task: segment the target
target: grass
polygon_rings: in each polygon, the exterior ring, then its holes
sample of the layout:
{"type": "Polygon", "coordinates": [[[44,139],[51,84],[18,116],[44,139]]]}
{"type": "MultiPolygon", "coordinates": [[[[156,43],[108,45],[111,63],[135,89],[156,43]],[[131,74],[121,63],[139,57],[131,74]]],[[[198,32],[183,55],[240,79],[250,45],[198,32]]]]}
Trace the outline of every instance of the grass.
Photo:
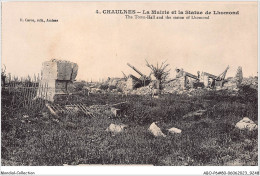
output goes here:
{"type": "MultiPolygon", "coordinates": [[[[249,132],[236,129],[235,124],[244,117],[247,116],[258,124],[258,118],[257,91],[252,89],[243,87],[236,96],[224,91],[203,91],[197,96],[190,96],[173,94],[171,95],[163,95],[158,99],[154,99],[149,96],[143,96],[131,95],[126,97],[116,94],[92,94],[89,98],[79,94],[71,97],[57,97],[55,101],[60,104],[73,103],[79,102],[90,105],[103,104],[112,104],[125,101],[130,102],[121,117],[115,118],[109,118],[105,114],[92,118],[85,117],[76,115],[66,114],[60,117],[60,121],[53,121],[54,117],[45,109],[28,111],[21,109],[12,115],[5,112],[8,111],[2,103],[2,165],[37,165],[90,164],[136,164],[169,165],[187,165],[191,166],[208,165],[258,165],[257,131],[249,132]],[[112,123],[123,123],[128,125],[128,128],[122,133],[114,135],[104,130],[112,123]],[[148,131],[149,126],[153,121],[158,121],[158,125],[167,136],[164,138],[159,137],[155,138],[148,131]],[[207,109],[206,113],[200,117],[182,118],[185,114],[200,109],[207,109]],[[172,127],[176,127],[182,130],[182,134],[178,135],[171,135],[165,130],[172,127]],[[30,115],[24,119],[24,115],[30,115]]],[[[2,93],[2,101],[4,96],[9,96],[2,93]]],[[[7,101],[8,97],[3,100],[7,101]]]]}

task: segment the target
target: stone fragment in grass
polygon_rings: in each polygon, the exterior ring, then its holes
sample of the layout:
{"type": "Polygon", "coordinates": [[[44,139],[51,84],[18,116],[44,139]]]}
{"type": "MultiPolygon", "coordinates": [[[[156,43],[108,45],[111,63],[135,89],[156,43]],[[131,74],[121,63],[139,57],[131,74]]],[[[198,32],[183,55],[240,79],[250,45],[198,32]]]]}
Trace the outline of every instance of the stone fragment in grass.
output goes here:
{"type": "Polygon", "coordinates": [[[108,132],[119,133],[123,131],[124,129],[125,127],[126,129],[127,125],[121,124],[120,125],[114,124],[110,124],[110,126],[105,130],[108,132]]]}
{"type": "Polygon", "coordinates": [[[174,134],[179,134],[183,131],[177,128],[173,127],[173,128],[168,129],[169,133],[174,134]]]}
{"type": "Polygon", "coordinates": [[[24,117],[25,119],[30,117],[27,115],[23,115],[23,119],[24,117]]]}
{"type": "Polygon", "coordinates": [[[198,111],[191,112],[183,116],[183,118],[187,118],[197,116],[201,116],[207,111],[205,110],[196,110],[198,111]]]}
{"type": "Polygon", "coordinates": [[[111,110],[112,114],[116,117],[120,115],[120,112],[121,110],[117,108],[112,107],[111,110]]]}
{"type": "Polygon", "coordinates": [[[258,128],[257,124],[255,124],[252,120],[247,117],[244,117],[243,119],[238,122],[235,126],[237,128],[241,130],[246,130],[250,131],[257,130],[258,128]]]}
{"type": "Polygon", "coordinates": [[[156,124],[154,121],[150,126],[148,130],[150,132],[156,137],[163,136],[161,137],[166,137],[166,136],[156,124]]]}

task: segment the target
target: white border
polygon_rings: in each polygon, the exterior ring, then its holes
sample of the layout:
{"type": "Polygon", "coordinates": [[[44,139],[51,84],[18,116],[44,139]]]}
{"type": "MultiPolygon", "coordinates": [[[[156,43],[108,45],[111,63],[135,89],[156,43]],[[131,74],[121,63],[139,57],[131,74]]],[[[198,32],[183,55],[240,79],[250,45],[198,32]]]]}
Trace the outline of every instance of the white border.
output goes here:
{"type": "MultiPolygon", "coordinates": [[[[0,171],[10,172],[10,175],[20,175],[21,171],[26,172],[33,172],[37,175],[202,175],[206,171],[217,172],[221,171],[225,171],[226,173],[236,171],[247,171],[248,174],[251,171],[259,171],[259,160],[260,156],[258,154],[258,166],[123,166],[111,165],[97,166],[93,165],[85,166],[48,166],[1,166],[0,162],[0,171]],[[12,174],[11,172],[15,172],[17,174],[12,174]]],[[[2,59],[2,2],[23,2],[18,0],[1,0],[1,9],[0,7],[1,21],[0,27],[1,35],[1,42],[0,53],[1,55],[0,64],[2,59]]],[[[260,17],[259,12],[259,3],[258,5],[258,72],[260,67],[259,58],[259,21],[260,17]]],[[[221,0],[221,2],[248,2],[252,1],[254,2],[258,2],[258,0],[221,0]]],[[[200,1],[192,0],[184,0],[187,2],[213,2],[218,0],[198,0],[200,1]]],[[[134,0],[127,0],[129,2],[156,2],[156,0],[144,0],[140,1],[134,0]]],[[[29,1],[46,2],[50,2],[53,0],[26,0],[29,1]]],[[[181,0],[164,0],[163,2],[184,2],[181,0]]],[[[74,0],[78,2],[92,2],[94,1],[88,0],[74,0]]],[[[111,2],[111,0],[96,0],[93,2],[103,2],[101,1],[111,2]]],[[[258,93],[258,111],[260,110],[259,105],[260,101],[259,99],[260,97],[258,93]]],[[[56,0],[56,2],[66,2],[66,0],[56,0]]],[[[259,74],[258,76],[258,82],[260,81],[259,74]]],[[[117,0],[122,2],[126,0],[117,0]]],[[[259,134],[259,128],[257,133],[259,134]]],[[[258,149],[259,147],[259,141],[258,143],[258,149]]],[[[259,135],[258,136],[258,142],[259,140],[259,135]]],[[[258,91],[259,93],[259,86],[258,91]]]]}

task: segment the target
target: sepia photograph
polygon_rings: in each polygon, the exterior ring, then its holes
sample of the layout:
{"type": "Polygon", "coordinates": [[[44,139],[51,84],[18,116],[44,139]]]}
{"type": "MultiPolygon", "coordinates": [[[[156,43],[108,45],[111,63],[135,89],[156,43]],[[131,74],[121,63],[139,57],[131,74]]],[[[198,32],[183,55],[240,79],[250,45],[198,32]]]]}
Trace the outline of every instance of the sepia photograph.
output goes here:
{"type": "MultiPolygon", "coordinates": [[[[148,2],[112,2],[56,2],[52,1],[24,2],[6,1],[1,3],[1,161],[1,166],[65,166],[60,168],[68,168],[72,166],[160,166],[183,166],[183,174],[192,166],[258,166],[258,1],[190,2],[148,2]]],[[[254,167],[250,172],[242,169],[227,173],[221,175],[249,175],[256,175],[260,172],[254,167]]],[[[11,172],[6,168],[1,174],[12,174],[35,175],[33,171],[27,170],[11,172]]],[[[199,173],[212,176],[213,170],[205,169],[199,173]]]]}

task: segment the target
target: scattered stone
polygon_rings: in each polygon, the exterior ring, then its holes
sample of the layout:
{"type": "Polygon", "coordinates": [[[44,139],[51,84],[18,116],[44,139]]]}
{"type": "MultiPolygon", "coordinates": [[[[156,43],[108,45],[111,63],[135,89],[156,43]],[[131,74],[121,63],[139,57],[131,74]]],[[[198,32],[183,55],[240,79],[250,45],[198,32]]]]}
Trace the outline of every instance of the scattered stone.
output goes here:
{"type": "Polygon", "coordinates": [[[54,122],[58,123],[61,122],[57,119],[52,119],[54,122]]]}
{"type": "Polygon", "coordinates": [[[250,131],[257,130],[258,127],[257,124],[255,124],[252,120],[247,117],[244,117],[243,119],[238,122],[235,126],[237,128],[241,130],[245,130],[245,129],[250,131]]]}
{"type": "Polygon", "coordinates": [[[183,116],[183,118],[185,118],[197,116],[201,116],[207,111],[205,110],[196,110],[198,111],[191,112],[183,116]]]}
{"type": "Polygon", "coordinates": [[[175,127],[168,129],[169,133],[174,134],[179,134],[183,131],[177,128],[173,128],[175,127]]]}
{"type": "Polygon", "coordinates": [[[159,127],[157,126],[155,122],[153,122],[150,126],[148,130],[150,132],[156,137],[163,136],[161,137],[166,137],[165,133],[164,135],[163,133],[159,127]]]}
{"type": "Polygon", "coordinates": [[[120,109],[119,109],[112,107],[111,110],[112,114],[116,117],[120,114],[120,109]]]}
{"type": "Polygon", "coordinates": [[[115,124],[110,124],[110,126],[105,130],[108,132],[118,133],[123,132],[124,128],[125,128],[128,126],[123,124],[119,125],[115,124]]]}
{"type": "Polygon", "coordinates": [[[27,115],[23,115],[23,119],[24,117],[25,119],[30,117],[27,115]]]}

